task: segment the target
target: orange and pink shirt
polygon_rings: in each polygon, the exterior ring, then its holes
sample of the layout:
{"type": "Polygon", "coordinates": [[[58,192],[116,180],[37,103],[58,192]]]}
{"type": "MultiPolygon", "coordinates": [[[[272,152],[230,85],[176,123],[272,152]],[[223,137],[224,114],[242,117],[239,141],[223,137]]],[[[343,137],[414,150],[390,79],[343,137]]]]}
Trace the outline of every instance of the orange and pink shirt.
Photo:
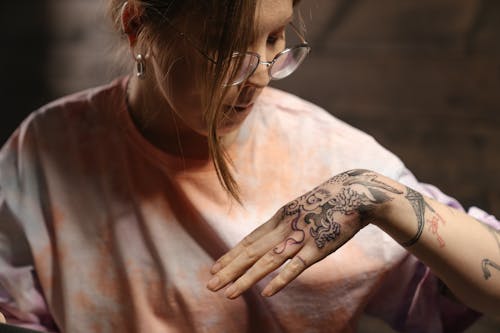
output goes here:
{"type": "MultiPolygon", "coordinates": [[[[155,333],[194,332],[353,332],[361,315],[367,313],[383,319],[396,329],[408,332],[449,332],[451,328],[464,327],[476,316],[473,312],[442,297],[439,292],[439,282],[426,267],[377,227],[369,225],[336,252],[310,268],[276,296],[265,299],[258,294],[269,277],[241,297],[231,301],[206,289],[210,268],[215,260],[270,217],[282,206],[335,174],[354,168],[370,169],[390,177],[440,201],[459,208],[459,204],[432,186],[419,183],[398,158],[379,145],[373,138],[337,119],[318,107],[286,93],[270,88],[265,89],[228,150],[235,167],[235,176],[240,186],[243,205],[236,204],[221,188],[211,164],[167,155],[145,140],[135,127],[127,111],[125,93],[127,82],[125,77],[110,84],[60,99],[34,112],[11,137],[0,152],[0,309],[11,323],[42,330],[69,332],[142,332],[155,333]]],[[[500,222],[475,207],[470,214],[495,227],[500,227],[500,222]]]]}

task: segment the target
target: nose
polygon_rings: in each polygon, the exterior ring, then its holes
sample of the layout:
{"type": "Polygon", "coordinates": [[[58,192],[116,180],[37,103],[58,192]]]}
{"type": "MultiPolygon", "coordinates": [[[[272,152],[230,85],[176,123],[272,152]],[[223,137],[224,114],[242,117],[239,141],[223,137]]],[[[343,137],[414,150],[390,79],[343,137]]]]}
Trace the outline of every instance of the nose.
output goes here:
{"type": "Polygon", "coordinates": [[[252,75],[248,78],[247,82],[252,85],[263,87],[268,85],[270,81],[269,70],[269,63],[266,62],[264,63],[261,62],[256,69],[252,75]]]}
{"type": "Polygon", "coordinates": [[[247,83],[259,87],[264,87],[268,85],[271,79],[269,75],[269,68],[271,64],[266,58],[263,58],[263,56],[269,56],[264,48],[263,52],[258,52],[261,56],[260,62],[255,70],[252,75],[248,78],[247,83]]]}

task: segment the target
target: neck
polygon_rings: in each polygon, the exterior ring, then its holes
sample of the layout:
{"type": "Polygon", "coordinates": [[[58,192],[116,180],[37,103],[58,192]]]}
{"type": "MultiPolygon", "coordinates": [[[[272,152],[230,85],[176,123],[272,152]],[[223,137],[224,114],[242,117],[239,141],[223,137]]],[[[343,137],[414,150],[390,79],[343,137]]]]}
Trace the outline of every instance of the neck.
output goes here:
{"type": "Polygon", "coordinates": [[[207,137],[194,131],[186,126],[183,121],[175,112],[162,95],[148,80],[140,80],[134,76],[130,79],[128,89],[128,97],[129,111],[132,119],[137,129],[148,141],[159,149],[170,155],[191,159],[208,161],[210,159],[209,155],[207,137]]]}

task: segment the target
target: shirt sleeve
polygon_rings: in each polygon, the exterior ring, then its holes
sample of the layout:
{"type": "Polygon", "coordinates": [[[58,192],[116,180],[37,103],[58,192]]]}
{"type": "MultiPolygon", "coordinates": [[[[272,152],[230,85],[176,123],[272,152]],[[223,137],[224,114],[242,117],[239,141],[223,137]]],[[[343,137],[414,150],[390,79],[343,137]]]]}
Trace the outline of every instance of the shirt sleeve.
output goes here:
{"type": "MultiPolygon", "coordinates": [[[[443,193],[436,187],[432,185],[418,182],[414,175],[407,169],[405,168],[401,173],[398,181],[442,203],[459,210],[466,211],[457,200],[443,193]]],[[[467,212],[469,215],[481,222],[492,227],[497,230],[500,230],[500,221],[494,216],[489,214],[477,207],[470,207],[467,212]]]]}
{"type": "Polygon", "coordinates": [[[8,324],[19,326],[42,331],[57,331],[40,288],[33,263],[30,246],[21,222],[15,209],[9,203],[10,199],[20,198],[22,194],[19,188],[17,178],[20,173],[17,169],[20,164],[17,148],[18,136],[16,132],[0,151],[0,310],[5,316],[8,324]]]}
{"type": "MultiPolygon", "coordinates": [[[[380,287],[374,295],[366,309],[366,313],[381,318],[398,331],[409,332],[444,332],[449,333],[462,332],[482,315],[445,296],[445,288],[443,283],[431,272],[429,268],[409,253],[397,266],[389,270],[381,283],[380,287]]],[[[417,191],[453,208],[465,211],[461,204],[453,198],[446,195],[433,185],[420,183],[408,169],[404,168],[396,180],[417,191]]],[[[499,230],[500,222],[493,216],[476,207],[472,207],[466,212],[477,220],[499,230]]]]}

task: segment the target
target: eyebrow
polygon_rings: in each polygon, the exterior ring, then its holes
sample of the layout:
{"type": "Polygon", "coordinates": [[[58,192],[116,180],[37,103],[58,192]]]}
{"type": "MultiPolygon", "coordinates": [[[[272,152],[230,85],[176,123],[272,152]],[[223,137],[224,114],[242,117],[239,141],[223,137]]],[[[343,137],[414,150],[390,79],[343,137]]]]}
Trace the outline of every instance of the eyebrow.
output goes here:
{"type": "Polygon", "coordinates": [[[288,24],[293,20],[294,14],[293,12],[291,15],[282,22],[282,26],[284,26],[288,24]]]}
{"type": "Polygon", "coordinates": [[[275,31],[286,26],[293,20],[294,14],[293,12],[291,15],[284,19],[278,24],[274,25],[274,24],[265,25],[258,27],[256,32],[261,33],[263,33],[267,31],[267,30],[274,31],[275,31]],[[273,29],[268,29],[271,28],[273,29]]]}

